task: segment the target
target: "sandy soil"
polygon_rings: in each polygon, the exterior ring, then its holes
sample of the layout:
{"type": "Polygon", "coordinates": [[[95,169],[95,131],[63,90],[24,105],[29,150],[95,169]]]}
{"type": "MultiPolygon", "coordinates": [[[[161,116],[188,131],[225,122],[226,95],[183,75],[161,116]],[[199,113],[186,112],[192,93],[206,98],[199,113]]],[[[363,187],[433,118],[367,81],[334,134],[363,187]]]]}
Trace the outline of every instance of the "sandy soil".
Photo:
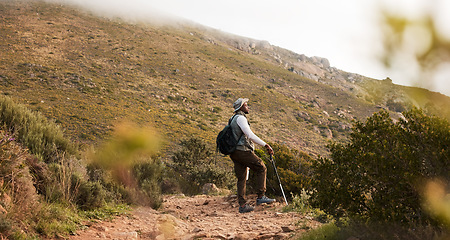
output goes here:
{"type": "MultiPolygon", "coordinates": [[[[283,203],[278,202],[268,205],[255,206],[255,211],[242,214],[238,212],[237,196],[215,196],[201,195],[193,197],[186,197],[182,195],[164,196],[163,208],[156,210],[146,207],[135,208],[130,214],[118,217],[111,221],[103,221],[89,224],[85,230],[81,230],[69,238],[73,240],[98,239],[155,239],[159,240],[168,239],[290,239],[294,236],[321,225],[309,217],[293,212],[282,212],[283,203]]],[[[248,199],[253,199],[250,195],[248,199]]]]}

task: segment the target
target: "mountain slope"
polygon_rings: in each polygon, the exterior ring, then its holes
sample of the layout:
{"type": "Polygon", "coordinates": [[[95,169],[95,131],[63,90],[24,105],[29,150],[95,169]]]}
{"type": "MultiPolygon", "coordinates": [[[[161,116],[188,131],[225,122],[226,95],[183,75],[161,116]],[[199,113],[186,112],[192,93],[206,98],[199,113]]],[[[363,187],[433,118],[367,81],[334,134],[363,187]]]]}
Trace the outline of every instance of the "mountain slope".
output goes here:
{"type": "MultiPolygon", "coordinates": [[[[369,79],[333,68],[322,58],[310,58],[273,46],[268,43],[225,34],[199,26],[186,24],[182,26],[156,25],[145,23],[128,23],[119,19],[99,17],[70,7],[39,2],[0,1],[0,92],[60,123],[75,141],[89,145],[109,136],[111,129],[118,121],[129,120],[145,125],[152,125],[166,136],[167,144],[166,150],[173,149],[173,144],[185,137],[197,136],[213,143],[216,135],[232,114],[231,104],[239,97],[250,98],[250,122],[255,133],[265,140],[280,142],[313,155],[327,154],[326,145],[329,140],[345,141],[352,120],[365,118],[382,107],[387,107],[389,98],[393,104],[398,98],[374,95],[371,89],[386,82],[369,79]]],[[[442,96],[443,106],[449,106],[449,97],[442,96]]],[[[409,106],[409,94],[400,105],[409,106]]],[[[430,96],[420,104],[430,104],[430,96]]]]}

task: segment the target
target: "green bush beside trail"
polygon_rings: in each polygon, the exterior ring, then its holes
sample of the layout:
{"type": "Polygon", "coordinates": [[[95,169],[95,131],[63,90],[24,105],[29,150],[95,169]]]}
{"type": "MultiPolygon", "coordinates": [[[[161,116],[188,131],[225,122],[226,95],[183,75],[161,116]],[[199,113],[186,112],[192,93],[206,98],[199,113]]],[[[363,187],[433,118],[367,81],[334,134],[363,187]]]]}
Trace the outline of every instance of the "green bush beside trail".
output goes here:
{"type": "Polygon", "coordinates": [[[450,184],[450,147],[450,127],[447,121],[438,117],[428,116],[419,110],[415,109],[403,113],[405,118],[397,121],[391,119],[388,112],[384,111],[375,114],[364,122],[355,122],[349,144],[330,144],[331,158],[325,158],[321,157],[314,161],[313,167],[315,178],[313,185],[316,191],[312,198],[314,205],[337,217],[345,215],[362,217],[369,220],[395,222],[407,224],[412,222],[435,223],[434,219],[423,207],[423,187],[427,180],[439,179],[447,184],[450,184]]]}

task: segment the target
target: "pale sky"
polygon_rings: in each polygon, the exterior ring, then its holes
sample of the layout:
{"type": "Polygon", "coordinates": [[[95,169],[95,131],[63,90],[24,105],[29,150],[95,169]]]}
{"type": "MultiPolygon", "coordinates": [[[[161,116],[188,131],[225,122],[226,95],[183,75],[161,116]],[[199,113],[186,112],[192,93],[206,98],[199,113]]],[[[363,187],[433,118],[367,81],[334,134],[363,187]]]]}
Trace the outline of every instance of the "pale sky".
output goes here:
{"type": "Polygon", "coordinates": [[[161,13],[187,19],[197,23],[230,33],[259,40],[267,40],[272,44],[308,56],[317,56],[327,58],[332,66],[342,70],[359,74],[377,79],[391,78],[395,83],[405,85],[418,85],[450,96],[450,72],[448,65],[440,67],[442,74],[435,78],[432,84],[424,85],[413,78],[418,75],[413,60],[402,60],[398,65],[395,72],[386,70],[377,58],[383,49],[381,40],[380,19],[380,6],[384,6],[399,14],[415,17],[428,11],[432,12],[445,34],[450,37],[450,1],[444,0],[298,0],[165,0],[60,0],[92,8],[103,13],[110,13],[122,16],[131,16],[138,19],[157,15],[161,13]]]}

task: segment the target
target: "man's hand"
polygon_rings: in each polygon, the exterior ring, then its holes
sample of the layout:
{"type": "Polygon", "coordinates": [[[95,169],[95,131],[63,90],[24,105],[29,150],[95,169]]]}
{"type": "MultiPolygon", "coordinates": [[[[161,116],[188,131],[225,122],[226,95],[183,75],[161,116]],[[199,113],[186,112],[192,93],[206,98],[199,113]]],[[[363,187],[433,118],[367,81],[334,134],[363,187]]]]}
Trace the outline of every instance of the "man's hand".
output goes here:
{"type": "Polygon", "coordinates": [[[273,155],[274,151],[273,153],[273,150],[270,145],[266,144],[265,147],[269,155],[273,155]]]}

